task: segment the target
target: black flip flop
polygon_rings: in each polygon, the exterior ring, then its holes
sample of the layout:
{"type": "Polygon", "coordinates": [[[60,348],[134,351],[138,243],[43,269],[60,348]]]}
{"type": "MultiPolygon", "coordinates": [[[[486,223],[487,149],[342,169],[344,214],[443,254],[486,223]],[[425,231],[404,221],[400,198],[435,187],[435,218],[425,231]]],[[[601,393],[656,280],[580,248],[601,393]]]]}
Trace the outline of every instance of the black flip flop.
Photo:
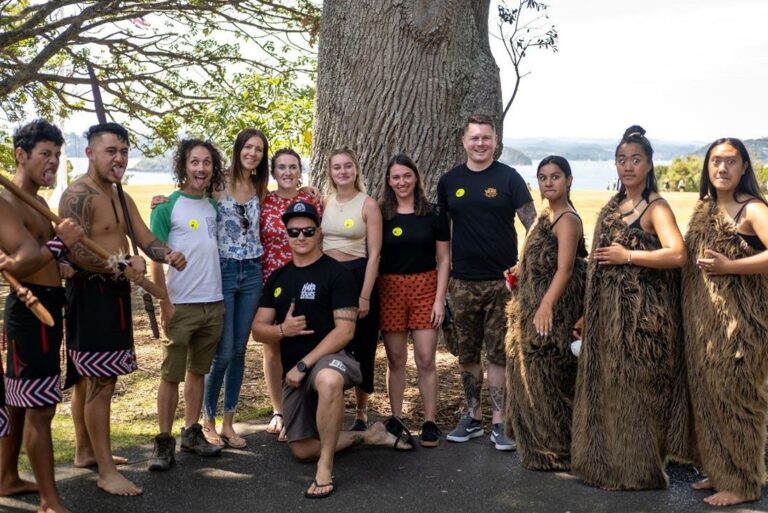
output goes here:
{"type": "Polygon", "coordinates": [[[304,494],[305,498],[312,499],[321,499],[329,497],[336,489],[336,485],[332,479],[329,483],[324,484],[320,484],[315,480],[313,480],[304,494]],[[319,494],[313,494],[309,493],[309,488],[313,485],[319,487],[323,487],[332,486],[331,490],[325,493],[319,494]]]}
{"type": "Polygon", "coordinates": [[[415,440],[405,424],[398,417],[392,416],[387,421],[385,425],[388,432],[395,436],[395,440],[393,448],[397,451],[409,452],[415,450],[416,446],[415,440]],[[400,447],[398,446],[405,443],[410,444],[411,448],[400,447]]]}

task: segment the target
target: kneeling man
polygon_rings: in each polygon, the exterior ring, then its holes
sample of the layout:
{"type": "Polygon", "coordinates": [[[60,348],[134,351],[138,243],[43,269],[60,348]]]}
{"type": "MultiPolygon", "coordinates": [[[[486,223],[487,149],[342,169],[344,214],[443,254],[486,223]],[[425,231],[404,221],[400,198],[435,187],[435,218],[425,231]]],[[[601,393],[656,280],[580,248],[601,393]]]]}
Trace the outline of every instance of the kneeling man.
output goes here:
{"type": "Polygon", "coordinates": [[[293,258],[292,262],[274,272],[265,285],[252,329],[254,337],[264,343],[279,344],[283,370],[283,403],[286,433],[292,454],[299,460],[317,460],[316,477],[304,495],[309,498],[324,498],[334,491],[332,478],[333,460],[336,452],[354,445],[389,445],[402,450],[412,449],[409,445],[391,435],[379,421],[363,432],[341,431],[344,412],[344,390],[360,384],[362,378],[358,362],[343,349],[353,337],[357,315],[358,294],[351,273],[321,251],[319,217],[314,206],[304,202],[296,202],[289,206],[283,217],[293,258]]]}

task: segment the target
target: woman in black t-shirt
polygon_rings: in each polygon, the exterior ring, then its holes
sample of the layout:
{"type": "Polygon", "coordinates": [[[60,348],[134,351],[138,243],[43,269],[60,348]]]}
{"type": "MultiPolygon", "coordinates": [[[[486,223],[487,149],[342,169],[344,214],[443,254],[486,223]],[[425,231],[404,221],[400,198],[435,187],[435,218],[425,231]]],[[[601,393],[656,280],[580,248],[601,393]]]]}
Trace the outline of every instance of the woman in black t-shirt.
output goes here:
{"type": "Polygon", "coordinates": [[[388,390],[392,414],[387,426],[390,431],[396,432],[403,427],[401,416],[406,374],[408,331],[414,339],[414,357],[417,368],[425,419],[421,434],[421,445],[425,447],[437,447],[440,433],[434,421],[437,397],[437,379],[435,363],[437,330],[444,318],[444,306],[450,267],[449,245],[450,233],[447,220],[435,205],[428,203],[417,167],[409,157],[399,153],[391,159],[387,166],[386,183],[380,202],[383,220],[383,241],[378,283],[380,298],[380,324],[388,359],[388,390]]]}

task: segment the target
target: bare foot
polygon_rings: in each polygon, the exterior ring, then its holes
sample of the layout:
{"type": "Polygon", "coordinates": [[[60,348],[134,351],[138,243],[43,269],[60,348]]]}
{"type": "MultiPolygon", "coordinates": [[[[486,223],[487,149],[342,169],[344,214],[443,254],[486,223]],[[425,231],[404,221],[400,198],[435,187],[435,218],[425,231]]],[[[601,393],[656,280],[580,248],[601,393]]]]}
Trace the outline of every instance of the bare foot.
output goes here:
{"type": "Polygon", "coordinates": [[[278,442],[286,442],[288,441],[286,432],[286,428],[283,426],[278,437],[278,442]]]}
{"type": "Polygon", "coordinates": [[[282,431],[284,422],[283,421],[283,414],[275,412],[272,417],[268,426],[266,429],[266,432],[272,434],[278,434],[282,431]]]}
{"type": "Polygon", "coordinates": [[[37,483],[30,481],[17,478],[9,483],[4,483],[0,484],[0,496],[4,497],[9,496],[33,493],[38,493],[38,488],[37,483]]]}
{"type": "MultiPolygon", "coordinates": [[[[371,445],[385,446],[394,447],[397,440],[395,436],[387,431],[386,428],[382,422],[376,422],[369,427],[367,431],[364,432],[364,439],[366,444],[371,445]]],[[[411,448],[411,444],[401,440],[397,445],[397,449],[403,450],[407,450],[411,448]]]]}
{"type": "Polygon", "coordinates": [[[56,505],[44,505],[42,502],[37,511],[39,513],[73,513],[65,507],[60,503],[56,505]]]}
{"type": "Polygon", "coordinates": [[[305,497],[309,498],[318,499],[327,497],[333,493],[335,487],[332,480],[324,481],[318,480],[320,479],[315,479],[310,485],[305,493],[305,497]]]}
{"type": "MultiPolygon", "coordinates": [[[[78,457],[76,456],[74,460],[74,466],[77,468],[85,468],[97,466],[97,462],[95,456],[91,455],[92,456],[78,457]]],[[[112,459],[115,465],[123,465],[128,463],[128,459],[120,456],[112,455],[112,459]]]]}
{"type": "Polygon", "coordinates": [[[704,502],[714,506],[730,506],[746,502],[750,502],[751,500],[737,495],[731,492],[725,491],[721,491],[704,499],[704,502]]]}
{"type": "Polygon", "coordinates": [[[116,472],[104,477],[100,477],[97,481],[97,486],[106,492],[113,495],[126,496],[134,496],[142,494],[142,489],[138,487],[118,472],[116,472]]]}
{"type": "Polygon", "coordinates": [[[710,490],[714,488],[714,486],[708,478],[706,478],[691,484],[691,488],[695,490],[710,490]]]}

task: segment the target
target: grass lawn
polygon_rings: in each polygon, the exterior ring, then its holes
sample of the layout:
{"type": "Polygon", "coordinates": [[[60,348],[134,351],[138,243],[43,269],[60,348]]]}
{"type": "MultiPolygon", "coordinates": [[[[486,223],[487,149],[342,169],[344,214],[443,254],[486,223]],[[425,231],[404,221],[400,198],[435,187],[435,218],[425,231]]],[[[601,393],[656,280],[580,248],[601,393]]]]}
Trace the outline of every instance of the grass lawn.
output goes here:
{"type": "MultiPolygon", "coordinates": [[[[112,407],[112,440],[114,449],[148,443],[157,432],[156,415],[156,395],[162,351],[161,341],[152,339],[148,321],[139,296],[134,293],[133,314],[137,355],[140,368],[137,372],[119,379],[112,407]]],[[[245,420],[268,415],[271,410],[263,379],[261,346],[251,340],[246,359],[245,377],[237,420],[245,420]]],[[[438,422],[447,426],[455,422],[457,413],[462,409],[463,399],[455,358],[441,347],[438,352],[439,398],[438,422]]],[[[70,414],[69,392],[65,392],[64,402],[59,406],[53,425],[56,463],[71,461],[74,453],[74,432],[70,414]]],[[[612,194],[607,191],[573,192],[572,201],[582,217],[589,246],[598,212],[612,194]]],[[[382,345],[377,352],[376,373],[376,393],[371,398],[371,411],[388,416],[389,408],[385,392],[386,358],[382,345]]],[[[670,193],[664,195],[671,204],[681,229],[685,229],[697,197],[696,193],[670,193]]],[[[149,218],[149,202],[154,194],[170,194],[172,188],[164,186],[129,186],[125,189],[135,200],[146,222],[149,218]]],[[[420,419],[421,407],[418,392],[415,367],[411,359],[408,368],[408,383],[405,396],[404,413],[406,417],[413,416],[420,419]]],[[[182,425],[182,417],[179,413],[173,429],[177,435],[182,425]]],[[[518,224],[519,239],[522,246],[524,231],[518,224]]],[[[1,286],[0,299],[7,295],[7,287],[1,286]]],[[[535,193],[537,211],[542,207],[541,201],[535,193]]],[[[421,421],[412,420],[415,428],[421,421]]],[[[28,464],[24,458],[23,466],[28,469],[28,464]]],[[[0,315],[4,304],[3,300],[0,304],[0,315]]],[[[348,406],[353,405],[348,394],[348,406]]]]}

